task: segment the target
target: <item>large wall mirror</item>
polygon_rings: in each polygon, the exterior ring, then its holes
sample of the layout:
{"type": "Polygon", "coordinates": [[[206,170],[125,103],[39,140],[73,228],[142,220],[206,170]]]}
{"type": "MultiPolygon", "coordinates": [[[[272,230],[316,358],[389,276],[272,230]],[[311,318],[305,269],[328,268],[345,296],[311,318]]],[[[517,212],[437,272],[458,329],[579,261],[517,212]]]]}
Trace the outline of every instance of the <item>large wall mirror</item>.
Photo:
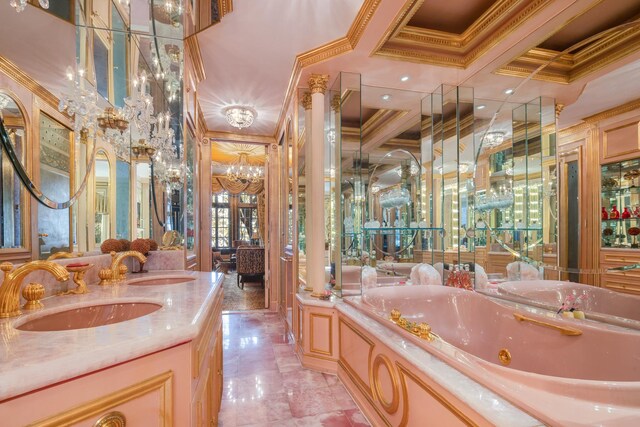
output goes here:
{"type": "Polygon", "coordinates": [[[94,229],[95,237],[94,241],[97,247],[105,240],[111,237],[112,233],[111,224],[113,216],[112,210],[113,198],[110,193],[113,185],[110,178],[110,163],[106,153],[100,150],[96,156],[94,178],[94,229]]]}
{"type": "MultiPolygon", "coordinates": [[[[4,151],[0,152],[1,181],[0,185],[2,202],[2,208],[0,222],[0,247],[9,249],[28,248],[27,220],[28,214],[27,204],[28,198],[21,186],[19,179],[4,151]]],[[[0,91],[0,117],[3,121],[9,136],[10,141],[18,158],[26,165],[27,131],[28,127],[26,117],[18,103],[9,93],[0,91]]]]}
{"type": "MultiPolygon", "coordinates": [[[[75,190],[75,148],[73,132],[68,128],[42,111],[39,118],[39,176],[41,192],[57,202],[67,201],[75,190]]],[[[75,225],[72,221],[72,213],[71,208],[54,210],[43,206],[38,206],[39,259],[45,259],[57,252],[63,251],[68,252],[73,251],[75,225]]]]}

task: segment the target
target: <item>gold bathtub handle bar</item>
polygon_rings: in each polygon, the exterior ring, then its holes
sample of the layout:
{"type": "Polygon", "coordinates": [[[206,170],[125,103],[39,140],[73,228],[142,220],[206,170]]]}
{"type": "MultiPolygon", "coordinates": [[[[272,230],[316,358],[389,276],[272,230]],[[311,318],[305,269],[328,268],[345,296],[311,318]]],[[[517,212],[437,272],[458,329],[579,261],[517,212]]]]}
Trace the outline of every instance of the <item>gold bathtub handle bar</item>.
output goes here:
{"type": "Polygon", "coordinates": [[[514,318],[519,321],[524,321],[532,323],[537,325],[554,329],[558,330],[562,335],[573,336],[578,336],[582,334],[581,330],[575,328],[560,326],[525,316],[518,313],[513,313],[514,318]]]}

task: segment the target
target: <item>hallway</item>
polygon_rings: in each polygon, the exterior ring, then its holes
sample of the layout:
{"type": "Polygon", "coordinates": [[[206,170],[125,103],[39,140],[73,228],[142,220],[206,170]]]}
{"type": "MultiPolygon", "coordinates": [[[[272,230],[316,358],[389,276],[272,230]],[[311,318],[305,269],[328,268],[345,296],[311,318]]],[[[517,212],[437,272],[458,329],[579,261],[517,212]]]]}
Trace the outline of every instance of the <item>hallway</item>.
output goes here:
{"type": "Polygon", "coordinates": [[[223,427],[250,426],[271,426],[288,427],[292,426],[319,427],[360,427],[369,425],[336,376],[311,371],[303,368],[294,352],[294,346],[284,335],[283,323],[276,313],[254,311],[245,313],[225,314],[223,318],[224,385],[221,410],[219,416],[219,425],[223,427]]]}

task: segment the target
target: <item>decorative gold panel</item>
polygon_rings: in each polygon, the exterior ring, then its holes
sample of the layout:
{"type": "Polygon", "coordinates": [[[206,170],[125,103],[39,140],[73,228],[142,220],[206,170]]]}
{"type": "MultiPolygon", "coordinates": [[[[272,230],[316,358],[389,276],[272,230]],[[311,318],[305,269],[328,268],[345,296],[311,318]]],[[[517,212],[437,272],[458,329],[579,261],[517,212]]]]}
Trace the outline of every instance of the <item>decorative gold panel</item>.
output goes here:
{"type": "Polygon", "coordinates": [[[396,413],[398,409],[400,401],[399,383],[397,375],[390,359],[384,355],[379,354],[375,357],[371,371],[371,383],[372,393],[387,413],[392,414],[396,413]],[[389,402],[384,395],[379,375],[380,366],[384,366],[388,372],[391,382],[392,394],[391,399],[389,402]]]}
{"type": "Polygon", "coordinates": [[[612,160],[628,154],[640,154],[640,122],[635,121],[611,128],[602,129],[602,152],[603,160],[612,160]]]}
{"type": "Polygon", "coordinates": [[[372,356],[375,345],[375,343],[367,337],[361,333],[358,329],[347,322],[341,317],[338,324],[339,336],[339,363],[352,378],[363,394],[364,394],[371,400],[373,400],[370,384],[367,384],[363,378],[359,375],[354,367],[350,364],[348,359],[349,355],[344,354],[344,350],[346,346],[344,343],[344,331],[348,333],[354,334],[362,340],[364,345],[368,345],[369,349],[367,359],[367,367],[371,367],[372,356]]]}
{"type": "Polygon", "coordinates": [[[332,315],[321,314],[315,313],[309,313],[309,344],[311,353],[316,353],[328,356],[333,356],[333,320],[332,315]],[[317,342],[314,332],[314,329],[316,325],[316,322],[320,322],[322,321],[326,322],[328,330],[328,348],[323,348],[316,346],[317,342]]]}
{"type": "Polygon", "coordinates": [[[173,371],[168,371],[120,390],[91,401],[30,425],[30,427],[44,427],[65,426],[77,423],[97,415],[110,409],[155,391],[159,391],[161,395],[160,408],[160,412],[162,416],[162,427],[169,427],[173,425],[172,412],[173,405],[172,392],[172,385],[173,371]]]}

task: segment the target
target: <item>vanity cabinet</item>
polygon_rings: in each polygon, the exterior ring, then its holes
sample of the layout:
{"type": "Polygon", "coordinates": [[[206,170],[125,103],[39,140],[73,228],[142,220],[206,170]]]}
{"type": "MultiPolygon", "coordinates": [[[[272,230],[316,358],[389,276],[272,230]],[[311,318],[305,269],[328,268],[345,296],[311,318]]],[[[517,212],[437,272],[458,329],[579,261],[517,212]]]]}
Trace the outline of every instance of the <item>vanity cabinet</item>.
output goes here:
{"type": "MultiPolygon", "coordinates": [[[[178,345],[64,381],[55,382],[48,386],[0,402],[0,423],[3,427],[34,426],[107,426],[114,425],[137,426],[215,426],[221,402],[222,392],[222,329],[221,318],[222,290],[218,289],[218,297],[206,316],[206,320],[195,339],[178,345]],[[124,417],[126,424],[109,424],[110,417],[124,417]]],[[[79,358],[92,358],[92,349],[80,354],[68,354],[68,362],[71,366],[79,358]]],[[[54,378],[50,372],[41,374],[54,378]]]]}

